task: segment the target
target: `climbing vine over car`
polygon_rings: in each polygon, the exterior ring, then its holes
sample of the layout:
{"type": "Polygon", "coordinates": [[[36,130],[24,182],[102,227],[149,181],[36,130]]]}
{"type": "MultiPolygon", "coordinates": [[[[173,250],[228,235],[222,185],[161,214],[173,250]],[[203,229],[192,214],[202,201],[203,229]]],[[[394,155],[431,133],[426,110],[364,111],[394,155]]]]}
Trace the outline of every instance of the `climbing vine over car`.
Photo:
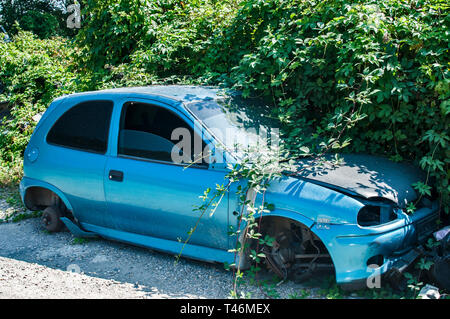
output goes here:
{"type": "MultiPolygon", "coordinates": [[[[327,130],[328,119],[354,107],[349,99],[366,102],[357,106],[366,117],[347,131],[343,142],[348,138],[353,141],[347,150],[388,156],[395,160],[413,159],[429,173],[429,182],[434,181],[441,198],[443,211],[449,212],[449,105],[448,46],[449,6],[446,0],[403,1],[363,1],[331,0],[314,2],[283,0],[241,0],[221,2],[207,0],[160,3],[146,0],[129,0],[109,1],[89,0],[82,3],[83,24],[73,42],[60,38],[38,39],[33,34],[16,29],[8,30],[13,41],[7,43],[0,41],[0,71],[1,83],[0,102],[8,101],[12,116],[0,126],[0,179],[3,184],[17,183],[20,178],[22,153],[35,125],[32,117],[46,108],[52,99],[62,94],[103,88],[180,82],[233,86],[247,93],[273,97],[275,115],[280,117],[287,126],[286,140],[295,142],[301,140],[307,144],[314,140],[313,130],[319,134],[327,130]]],[[[419,183],[415,187],[425,194],[430,188],[419,183]]]]}
{"type": "MultiPolygon", "coordinates": [[[[441,217],[448,218],[450,198],[449,170],[450,156],[449,142],[450,86],[448,60],[450,14],[448,0],[371,0],[367,1],[351,0],[297,1],[287,0],[173,1],[133,0],[81,0],[83,20],[81,30],[71,39],[47,36],[57,34],[41,23],[23,23],[40,18],[42,14],[23,14],[28,18],[6,24],[11,41],[0,41],[0,185],[16,187],[22,175],[22,163],[24,151],[37,123],[36,115],[46,110],[52,100],[64,94],[107,88],[142,86],[159,83],[207,84],[230,87],[243,91],[244,96],[263,96],[273,101],[271,115],[282,120],[286,144],[319,155],[324,143],[332,150],[383,155],[395,161],[412,160],[426,172],[426,178],[413,184],[421,197],[408,203],[407,212],[414,215],[424,197],[435,196],[434,185],[439,197],[441,217]],[[338,133],[348,124],[348,129],[338,133]]],[[[209,199],[220,200],[209,190],[209,199]]],[[[291,153],[286,160],[299,157],[291,153]]],[[[47,22],[56,19],[46,14],[47,22]]],[[[226,182],[220,189],[229,189],[226,182]]],[[[200,214],[206,207],[199,207],[200,214]]]]}
{"type": "MultiPolygon", "coordinates": [[[[271,183],[286,176],[298,174],[302,169],[314,169],[320,167],[324,160],[323,156],[331,150],[336,151],[341,150],[350,144],[349,140],[341,141],[344,132],[365,117],[358,114],[359,108],[353,107],[349,113],[333,117],[329,127],[333,127],[332,136],[321,142],[316,149],[320,151],[316,154],[311,153],[310,148],[304,145],[272,145],[265,140],[260,140],[256,146],[234,144],[241,156],[240,164],[228,165],[229,173],[225,176],[226,184],[217,184],[214,190],[209,186],[200,197],[202,204],[194,208],[194,212],[198,212],[199,216],[196,223],[187,233],[187,237],[180,252],[176,257],[177,262],[182,255],[184,248],[199,225],[202,218],[209,212],[209,217],[213,215],[227,193],[237,184],[232,195],[237,197],[240,210],[237,214],[238,223],[236,227],[230,226],[229,234],[235,241],[234,247],[228,251],[234,253],[234,262],[230,264],[225,264],[226,269],[233,269],[233,285],[230,295],[234,298],[245,297],[249,294],[238,289],[246,280],[241,266],[246,258],[250,258],[252,264],[246,272],[247,276],[256,282],[266,296],[277,295],[267,284],[261,283],[258,273],[261,269],[261,264],[266,263],[268,258],[266,254],[270,250],[277,238],[262,232],[262,216],[273,210],[274,205],[265,201],[265,193],[271,183]],[[302,158],[314,158],[316,164],[312,166],[300,167],[296,161],[302,158]]],[[[272,260],[268,264],[273,266],[274,271],[282,280],[286,280],[288,275],[287,270],[281,273],[272,260]]],[[[332,164],[339,164],[340,160],[337,153],[331,161],[332,164]]],[[[300,274],[306,279],[312,269],[308,269],[300,274]]],[[[356,106],[356,100],[352,104],[356,106]]]]}

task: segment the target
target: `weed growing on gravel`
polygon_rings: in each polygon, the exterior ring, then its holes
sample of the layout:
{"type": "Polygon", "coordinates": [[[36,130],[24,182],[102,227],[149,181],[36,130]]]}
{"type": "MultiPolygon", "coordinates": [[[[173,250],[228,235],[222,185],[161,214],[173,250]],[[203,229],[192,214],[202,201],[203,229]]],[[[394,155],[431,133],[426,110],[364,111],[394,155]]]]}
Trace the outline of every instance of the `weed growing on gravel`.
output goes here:
{"type": "Polygon", "coordinates": [[[7,198],[6,197],[6,201],[9,205],[20,208],[25,208],[20,197],[19,193],[16,191],[11,191],[11,192],[7,198]]]}
{"type": "Polygon", "coordinates": [[[73,245],[82,245],[87,244],[90,240],[86,238],[83,238],[77,237],[73,239],[71,243],[73,245]]]}
{"type": "Polygon", "coordinates": [[[300,290],[289,295],[289,298],[292,299],[308,299],[306,298],[311,297],[311,292],[307,289],[300,289],[300,290]]]}
{"type": "MultiPolygon", "coordinates": [[[[8,207],[0,207],[0,213],[1,213],[3,222],[11,221],[15,221],[15,220],[19,221],[25,219],[25,216],[20,215],[26,215],[30,214],[26,212],[25,213],[26,209],[22,202],[17,188],[0,188],[0,200],[7,204],[8,207]],[[1,211],[1,210],[5,209],[2,213],[1,211]]],[[[31,218],[34,216],[26,217],[27,218],[31,218]]]]}
{"type": "Polygon", "coordinates": [[[26,212],[15,214],[11,217],[8,219],[11,220],[13,222],[19,222],[27,219],[41,217],[42,213],[42,211],[35,211],[31,212],[26,212]]]}

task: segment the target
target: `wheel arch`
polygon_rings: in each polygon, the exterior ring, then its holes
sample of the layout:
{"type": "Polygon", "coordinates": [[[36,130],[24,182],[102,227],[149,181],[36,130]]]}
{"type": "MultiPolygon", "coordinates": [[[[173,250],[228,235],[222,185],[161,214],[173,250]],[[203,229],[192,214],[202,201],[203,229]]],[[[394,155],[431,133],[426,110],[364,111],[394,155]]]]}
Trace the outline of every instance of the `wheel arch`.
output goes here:
{"type": "Polygon", "coordinates": [[[51,206],[57,203],[58,199],[65,205],[66,209],[73,213],[73,208],[70,202],[67,198],[62,191],[52,185],[46,183],[39,182],[35,183],[29,183],[20,186],[24,188],[21,190],[23,203],[30,210],[39,210],[45,207],[51,206]]]}
{"type": "Polygon", "coordinates": [[[268,213],[257,214],[255,215],[255,219],[261,218],[274,217],[289,219],[302,224],[305,226],[310,229],[314,225],[315,221],[308,217],[300,213],[292,212],[294,211],[282,210],[275,210],[268,213]]]}
{"type": "MultiPolygon", "coordinates": [[[[293,222],[298,223],[303,226],[319,239],[321,241],[331,258],[334,267],[334,257],[330,251],[327,244],[322,236],[313,230],[313,226],[315,225],[315,221],[303,215],[303,214],[285,210],[275,210],[268,213],[264,213],[255,215],[255,219],[257,220],[260,218],[276,218],[285,219],[288,223],[289,221],[293,222]]],[[[250,265],[250,259],[247,252],[241,252],[238,257],[238,264],[241,269],[247,269],[250,265]]],[[[243,226],[245,227],[241,227],[241,234],[239,240],[240,244],[243,245],[243,237],[245,233],[246,225],[243,226]]],[[[333,271],[336,271],[335,266],[333,271]]]]}

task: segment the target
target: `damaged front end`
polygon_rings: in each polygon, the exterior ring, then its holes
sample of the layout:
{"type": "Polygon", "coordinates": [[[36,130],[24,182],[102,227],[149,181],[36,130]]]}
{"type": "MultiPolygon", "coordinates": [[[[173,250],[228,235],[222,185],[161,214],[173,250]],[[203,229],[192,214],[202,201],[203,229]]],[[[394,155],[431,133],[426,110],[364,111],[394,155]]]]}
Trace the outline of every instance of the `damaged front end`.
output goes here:
{"type": "MultiPolygon", "coordinates": [[[[378,275],[396,276],[422,254],[421,244],[437,229],[439,214],[439,205],[436,199],[420,196],[412,189],[412,184],[423,179],[423,173],[418,168],[408,164],[395,163],[385,158],[358,154],[345,154],[338,164],[328,161],[317,163],[307,158],[299,162],[301,169],[295,174],[297,178],[335,191],[353,198],[363,205],[356,214],[355,219],[336,223],[332,221],[316,222],[310,229],[325,243],[334,263],[337,283],[342,284],[352,289],[367,287],[368,278],[378,275]],[[415,208],[413,212],[407,206],[413,202],[415,208]]],[[[327,212],[327,216],[332,216],[332,212],[327,212]]]]}
{"type": "Polygon", "coordinates": [[[358,213],[357,224],[328,225],[326,230],[322,227],[313,226],[311,230],[323,240],[328,243],[327,247],[332,257],[336,273],[336,281],[345,288],[352,289],[364,288],[370,286],[367,279],[384,275],[392,281],[423,253],[422,245],[425,241],[437,228],[437,221],[439,217],[437,200],[430,205],[419,208],[412,214],[408,214],[403,210],[385,201],[365,201],[365,204],[358,213]]]}

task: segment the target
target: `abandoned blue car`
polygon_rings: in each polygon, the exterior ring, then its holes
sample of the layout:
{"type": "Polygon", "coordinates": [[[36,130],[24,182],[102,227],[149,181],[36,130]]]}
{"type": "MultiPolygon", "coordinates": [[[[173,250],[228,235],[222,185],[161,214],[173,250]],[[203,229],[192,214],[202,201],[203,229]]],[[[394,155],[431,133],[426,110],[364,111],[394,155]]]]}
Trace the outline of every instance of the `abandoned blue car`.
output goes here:
{"type": "MultiPolygon", "coordinates": [[[[60,231],[65,226],[77,236],[97,236],[176,254],[180,253],[188,232],[198,220],[198,212],[193,211],[205,189],[223,183],[230,164],[239,164],[239,156],[233,152],[218,129],[226,129],[228,135],[252,138],[254,133],[249,128],[250,119],[264,124],[264,114],[256,112],[239,95],[221,95],[216,88],[172,85],[116,89],[67,95],[54,100],[41,118],[24,153],[24,176],[20,186],[21,199],[29,210],[43,210],[43,222],[48,231],[60,231]],[[183,146],[208,151],[209,156],[196,157],[197,152],[184,152],[180,143],[182,134],[188,134],[197,142],[183,146]],[[231,99],[236,107],[227,107],[231,99]]],[[[422,178],[420,171],[414,167],[367,155],[344,155],[342,164],[326,166],[321,171],[305,170],[273,182],[265,195],[265,200],[273,205],[273,209],[262,216],[262,232],[274,236],[275,242],[267,251],[267,264],[277,274],[284,277],[290,274],[302,276],[320,268],[333,268],[337,283],[350,286],[366,283],[376,273],[381,275],[404,270],[420,253],[419,245],[435,230],[438,213],[438,202],[430,197],[419,197],[411,185],[422,178]],[[407,214],[406,205],[413,201],[416,207],[414,214],[407,214]]],[[[237,239],[228,235],[230,225],[237,228],[240,209],[237,195],[231,190],[212,216],[205,215],[183,251],[183,256],[210,262],[233,263],[235,255],[227,250],[234,248],[237,239]]],[[[251,264],[247,255],[239,258],[240,267],[247,267],[251,264]]]]}

